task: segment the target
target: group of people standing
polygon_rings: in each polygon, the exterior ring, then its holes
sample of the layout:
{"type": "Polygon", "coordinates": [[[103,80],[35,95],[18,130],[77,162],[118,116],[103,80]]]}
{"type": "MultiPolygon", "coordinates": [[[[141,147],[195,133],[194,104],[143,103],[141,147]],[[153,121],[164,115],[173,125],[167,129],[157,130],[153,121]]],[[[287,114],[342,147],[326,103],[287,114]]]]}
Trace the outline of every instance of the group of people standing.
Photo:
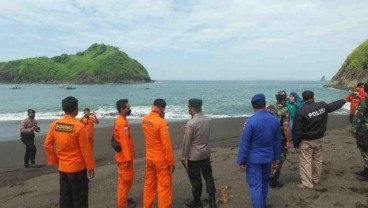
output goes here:
{"type": "MultiPolygon", "coordinates": [[[[323,163],[323,138],[326,130],[328,114],[340,108],[347,102],[351,102],[351,108],[355,110],[349,115],[352,123],[351,132],[355,138],[359,130],[363,128],[368,129],[368,111],[367,102],[365,98],[368,91],[368,84],[359,83],[356,90],[361,91],[351,93],[348,97],[329,103],[315,101],[313,91],[304,91],[301,99],[296,92],[291,92],[288,99],[285,91],[281,91],[276,94],[276,103],[266,107],[265,94],[257,94],[252,97],[251,102],[255,114],[246,120],[241,136],[237,160],[240,170],[246,173],[246,180],[248,184],[253,207],[258,208],[265,208],[268,191],[268,187],[279,188],[283,186],[279,179],[282,167],[292,143],[299,156],[299,160],[301,183],[296,185],[302,189],[312,189],[314,185],[320,183],[323,163]],[[354,101],[359,96],[359,102],[354,101]]],[[[88,181],[94,177],[95,161],[93,154],[94,123],[99,123],[95,114],[91,114],[89,109],[84,110],[85,115],[79,120],[74,119],[78,113],[78,99],[70,96],[62,100],[62,106],[65,116],[52,123],[46,137],[44,145],[49,165],[57,165],[60,176],[60,207],[88,207],[88,181]]],[[[146,149],[146,160],[145,179],[143,191],[143,207],[148,208],[152,207],[158,195],[158,208],[172,207],[172,175],[175,170],[175,159],[169,131],[169,125],[165,118],[166,101],[159,98],[154,100],[150,113],[143,118],[141,124],[145,139],[146,149]]],[[[192,116],[183,129],[184,133],[180,159],[189,177],[192,188],[193,199],[186,203],[187,207],[203,207],[201,199],[203,185],[201,177],[205,179],[206,190],[209,195],[209,208],[217,207],[215,196],[216,191],[210,159],[211,154],[209,146],[210,130],[210,119],[202,114],[202,99],[190,99],[187,104],[188,112],[192,116]]],[[[128,196],[134,179],[134,142],[127,117],[131,114],[131,110],[128,99],[121,99],[116,102],[116,108],[119,114],[114,123],[113,132],[113,139],[122,149],[115,152],[115,158],[118,168],[117,191],[117,207],[135,207],[136,203],[128,196]]],[[[27,146],[24,161],[25,167],[35,166],[35,159],[36,149],[34,143],[34,133],[40,130],[35,119],[35,110],[28,109],[28,118],[21,122],[21,140],[27,146]]],[[[359,180],[368,181],[368,148],[360,148],[365,164],[364,169],[357,173],[359,180]]]]}
{"type": "MultiPolygon", "coordinates": [[[[368,83],[358,83],[357,88],[345,98],[330,103],[320,102],[316,102],[314,98],[314,92],[306,90],[302,94],[302,99],[294,92],[290,94],[290,98],[288,99],[285,91],[281,91],[276,94],[276,104],[266,106],[265,94],[260,94],[254,95],[251,101],[255,114],[245,121],[238,153],[237,163],[241,171],[246,172],[246,180],[248,184],[252,201],[253,207],[258,208],[265,208],[268,191],[268,187],[275,188],[282,187],[283,184],[278,181],[281,169],[286,157],[292,141],[294,147],[299,156],[300,163],[299,163],[301,183],[296,186],[301,189],[313,189],[315,185],[320,183],[322,170],[323,158],[323,139],[327,126],[328,114],[339,109],[347,102],[351,102],[350,119],[352,125],[351,129],[352,135],[356,138],[361,128],[368,130],[368,107],[366,97],[366,93],[368,93],[368,83]]],[[[368,140],[367,135],[363,138],[367,141],[367,147],[359,146],[365,165],[363,170],[356,173],[358,175],[357,179],[364,181],[368,181],[368,140]]]]}
{"type": "MultiPolygon", "coordinates": [[[[88,207],[88,182],[96,175],[94,170],[96,166],[93,151],[94,123],[99,123],[95,114],[91,114],[89,109],[84,110],[85,114],[79,121],[75,119],[79,111],[77,98],[70,96],[62,100],[62,108],[65,114],[63,118],[56,120],[51,124],[44,143],[48,165],[57,165],[60,177],[60,195],[59,204],[61,208],[80,207],[88,207]]],[[[175,170],[175,159],[169,131],[169,125],[165,118],[166,101],[159,98],[154,100],[150,113],[142,119],[142,129],[144,133],[146,146],[146,158],[145,181],[143,191],[143,208],[151,208],[158,195],[158,207],[163,208],[172,207],[172,175],[175,170]]],[[[184,128],[183,146],[180,159],[189,177],[192,188],[193,200],[186,202],[186,207],[203,207],[201,200],[202,190],[202,177],[204,178],[209,198],[209,207],[213,208],[217,207],[215,196],[216,189],[214,182],[210,160],[211,151],[209,146],[210,130],[210,119],[202,114],[202,99],[190,99],[187,104],[188,112],[192,117],[184,128]]],[[[121,99],[116,102],[116,108],[119,114],[114,123],[113,134],[114,139],[122,149],[115,152],[115,158],[118,168],[117,191],[117,208],[136,207],[136,202],[128,197],[133,182],[134,172],[134,144],[129,123],[127,119],[131,112],[128,99],[121,99]]],[[[34,137],[34,131],[40,130],[34,117],[35,111],[30,109],[26,120],[22,122],[21,132],[25,132],[30,134],[29,138],[22,138],[27,147],[26,151],[27,161],[31,158],[31,164],[35,164],[34,159],[35,154],[34,137]],[[33,146],[27,144],[32,141],[33,146]]]]}

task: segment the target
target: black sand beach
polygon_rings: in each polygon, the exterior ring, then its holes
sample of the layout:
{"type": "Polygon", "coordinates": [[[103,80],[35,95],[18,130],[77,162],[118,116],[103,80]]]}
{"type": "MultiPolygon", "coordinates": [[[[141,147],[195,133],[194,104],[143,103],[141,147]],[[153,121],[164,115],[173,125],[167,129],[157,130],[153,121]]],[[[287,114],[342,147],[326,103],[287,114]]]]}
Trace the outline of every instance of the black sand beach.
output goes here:
{"type": "MultiPolygon", "coordinates": [[[[368,184],[355,179],[354,172],[360,170],[362,163],[361,156],[356,148],[355,141],[350,135],[348,117],[344,116],[330,115],[328,129],[325,138],[323,174],[321,184],[316,186],[314,190],[300,190],[295,186],[299,182],[299,172],[298,155],[292,149],[284,165],[280,180],[286,185],[280,189],[270,189],[267,203],[269,207],[351,207],[368,207],[368,184]]],[[[44,135],[38,135],[36,140],[38,151],[36,161],[39,167],[30,169],[23,169],[22,162],[24,147],[20,141],[5,141],[0,143],[0,201],[1,207],[58,207],[59,187],[56,167],[47,167],[43,147],[44,135]]],[[[213,171],[218,195],[222,186],[229,186],[230,201],[226,204],[219,204],[219,207],[228,207],[232,208],[251,207],[250,200],[244,174],[240,172],[235,162],[239,143],[239,137],[245,118],[212,119],[211,139],[213,171]]],[[[111,127],[96,129],[95,148],[95,156],[97,163],[96,176],[90,183],[90,195],[89,199],[90,207],[116,207],[116,192],[117,170],[114,160],[114,153],[110,146],[109,141],[111,134],[111,127]]],[[[184,202],[191,198],[191,187],[185,171],[179,161],[179,149],[181,145],[183,122],[170,122],[170,129],[176,157],[176,170],[173,176],[173,207],[185,207],[184,202]]],[[[134,182],[130,195],[138,202],[138,207],[142,207],[142,199],[144,175],[144,141],[141,129],[139,124],[134,124],[131,129],[135,143],[136,153],[134,182]]],[[[204,188],[202,198],[205,202],[207,196],[204,188]]]]}

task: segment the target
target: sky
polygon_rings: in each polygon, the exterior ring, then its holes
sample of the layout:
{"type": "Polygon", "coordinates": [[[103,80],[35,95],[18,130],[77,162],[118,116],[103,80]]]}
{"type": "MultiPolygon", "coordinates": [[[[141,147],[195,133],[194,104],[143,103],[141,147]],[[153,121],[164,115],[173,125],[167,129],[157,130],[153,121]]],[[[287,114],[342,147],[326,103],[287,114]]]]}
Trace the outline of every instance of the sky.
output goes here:
{"type": "Polygon", "coordinates": [[[64,53],[73,54],[85,50],[94,43],[102,43],[117,47],[144,65],[153,80],[319,80],[324,74],[328,80],[337,72],[348,55],[368,37],[368,1],[360,0],[241,0],[94,0],[0,0],[0,61],[5,61],[42,56],[53,57],[64,53]]]}

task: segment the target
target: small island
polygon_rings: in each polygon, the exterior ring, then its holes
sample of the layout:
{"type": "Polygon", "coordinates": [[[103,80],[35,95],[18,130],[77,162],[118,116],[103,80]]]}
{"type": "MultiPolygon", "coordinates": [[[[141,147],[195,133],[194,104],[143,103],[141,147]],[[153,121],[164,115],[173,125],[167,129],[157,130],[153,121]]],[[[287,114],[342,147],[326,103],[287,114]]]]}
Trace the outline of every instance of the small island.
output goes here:
{"type": "Polygon", "coordinates": [[[124,52],[119,50],[119,48],[103,44],[92,44],[87,50],[72,55],[64,54],[50,58],[46,57],[29,58],[4,62],[0,62],[0,82],[3,83],[62,83],[85,84],[102,83],[126,83],[151,82],[150,76],[144,66],[137,61],[131,58],[124,52]]]}

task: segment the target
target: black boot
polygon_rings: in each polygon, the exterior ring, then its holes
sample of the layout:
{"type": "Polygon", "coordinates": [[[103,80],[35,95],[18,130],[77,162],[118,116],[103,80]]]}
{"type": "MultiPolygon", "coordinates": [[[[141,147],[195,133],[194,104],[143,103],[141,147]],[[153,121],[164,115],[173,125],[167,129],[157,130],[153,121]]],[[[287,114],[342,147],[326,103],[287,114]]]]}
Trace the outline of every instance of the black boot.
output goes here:
{"type": "Polygon", "coordinates": [[[209,207],[212,208],[216,208],[217,207],[216,202],[215,194],[209,194],[209,207]]]}
{"type": "Polygon", "coordinates": [[[280,188],[284,185],[283,184],[279,182],[275,179],[270,179],[269,184],[270,187],[273,188],[280,188]]]}
{"type": "Polygon", "coordinates": [[[199,201],[197,200],[192,200],[192,201],[185,203],[187,207],[192,208],[203,208],[203,206],[200,200],[199,201]]]}
{"type": "Polygon", "coordinates": [[[368,169],[366,168],[365,168],[361,171],[359,171],[355,173],[356,175],[361,176],[368,175],[368,169]]]}

